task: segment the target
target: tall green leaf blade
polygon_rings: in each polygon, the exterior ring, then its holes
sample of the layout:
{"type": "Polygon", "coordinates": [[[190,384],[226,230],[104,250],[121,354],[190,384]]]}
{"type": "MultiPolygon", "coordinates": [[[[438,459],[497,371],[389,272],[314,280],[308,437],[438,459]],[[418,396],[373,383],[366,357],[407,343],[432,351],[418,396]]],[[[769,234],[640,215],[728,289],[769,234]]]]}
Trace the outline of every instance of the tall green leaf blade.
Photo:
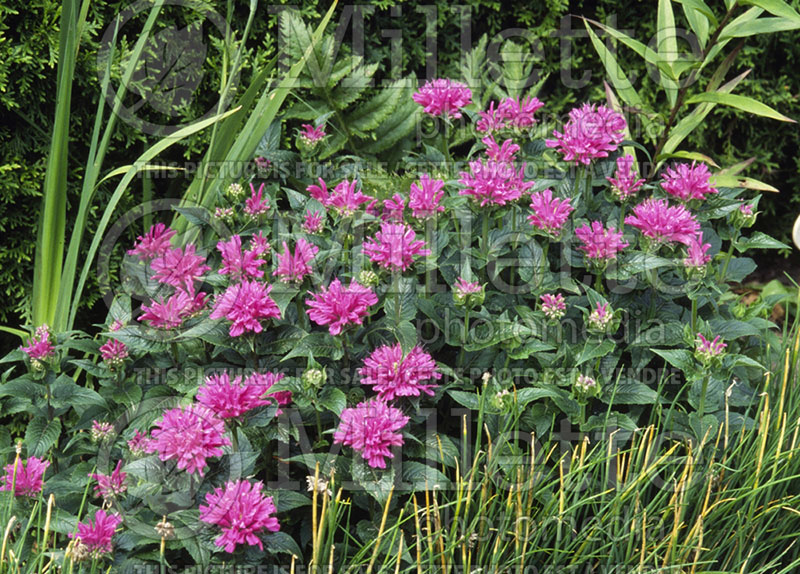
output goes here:
{"type": "Polygon", "coordinates": [[[146,166],[148,162],[173,145],[223,119],[237,112],[239,107],[223,114],[210,117],[185,127],[158,142],[141,155],[124,176],[113,193],[106,206],[102,217],[85,259],[84,264],[73,299],[67,324],[69,329],[73,324],[82,292],[95,255],[115,209],[121,198],[136,175],[146,166]]]}
{"type": "Polygon", "coordinates": [[[71,95],[78,43],[78,16],[76,0],[63,0],[60,27],[56,108],[50,150],[47,161],[42,203],[38,227],[35,252],[32,303],[34,325],[53,324],[57,307],[58,287],[62,268],[65,237],[67,189],[67,173],[71,95]]]}
{"type": "MultiPolygon", "coordinates": [[[[600,40],[587,22],[584,23],[589,34],[590,39],[604,66],[611,82],[617,91],[621,99],[629,106],[639,109],[643,106],[641,98],[622,69],[613,55],[600,40]]],[[[645,115],[641,115],[642,121],[645,128],[650,124],[645,115]]]]}
{"type": "MultiPolygon", "coordinates": [[[[666,62],[670,68],[677,59],[678,54],[674,16],[671,3],[671,0],[659,0],[657,15],[657,44],[659,56],[666,62]]],[[[660,75],[662,87],[665,89],[670,106],[674,106],[677,99],[678,87],[677,82],[673,80],[662,72],[660,75]]]]}
{"type": "Polygon", "coordinates": [[[800,25],[800,14],[788,4],[781,0],[741,0],[741,4],[749,4],[758,7],[775,16],[781,17],[800,25]]]}
{"type": "Polygon", "coordinates": [[[707,102],[725,105],[757,115],[781,121],[793,123],[797,123],[796,121],[778,112],[769,106],[749,97],[745,96],[716,92],[704,92],[691,97],[687,101],[687,103],[698,103],[707,102]]]}

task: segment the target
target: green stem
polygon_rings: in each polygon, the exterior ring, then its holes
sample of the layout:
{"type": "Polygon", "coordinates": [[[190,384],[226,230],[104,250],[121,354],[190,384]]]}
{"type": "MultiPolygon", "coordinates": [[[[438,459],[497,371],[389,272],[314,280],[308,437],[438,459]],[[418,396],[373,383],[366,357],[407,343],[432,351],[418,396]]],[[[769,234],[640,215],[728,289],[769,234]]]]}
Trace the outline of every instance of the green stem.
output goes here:
{"type": "Polygon", "coordinates": [[[594,287],[594,288],[598,293],[603,294],[604,294],[604,289],[602,281],[602,277],[601,272],[598,271],[595,276],[594,287]]]}
{"type": "Polygon", "coordinates": [[[703,417],[705,410],[705,402],[709,380],[709,376],[706,372],[703,382],[701,390],[700,402],[699,404],[698,411],[701,418],[703,417]]]}
{"type": "Polygon", "coordinates": [[[465,307],[464,327],[463,332],[463,338],[459,356],[459,366],[464,367],[465,347],[467,342],[469,331],[469,314],[470,310],[469,307],[465,307]]]}
{"type": "Polygon", "coordinates": [[[731,260],[734,248],[740,234],[740,230],[736,229],[732,237],[731,238],[729,248],[726,255],[723,267],[718,279],[720,283],[724,283],[730,261],[731,260]]]}
{"type": "Polygon", "coordinates": [[[549,248],[550,244],[549,240],[545,240],[545,242],[542,248],[542,258],[539,279],[539,288],[544,284],[544,279],[546,274],[549,270],[549,260],[548,262],[549,248]]]}
{"type": "Polygon", "coordinates": [[[400,297],[400,273],[396,271],[393,275],[393,284],[392,288],[394,292],[395,312],[395,325],[399,325],[401,320],[400,297]]]}
{"type": "Polygon", "coordinates": [[[486,260],[488,266],[489,250],[488,246],[489,228],[489,217],[488,213],[483,217],[482,228],[482,249],[484,253],[486,260]]]}
{"type": "Polygon", "coordinates": [[[695,295],[691,300],[691,328],[692,336],[696,336],[697,330],[696,331],[697,319],[697,300],[695,295]]]}

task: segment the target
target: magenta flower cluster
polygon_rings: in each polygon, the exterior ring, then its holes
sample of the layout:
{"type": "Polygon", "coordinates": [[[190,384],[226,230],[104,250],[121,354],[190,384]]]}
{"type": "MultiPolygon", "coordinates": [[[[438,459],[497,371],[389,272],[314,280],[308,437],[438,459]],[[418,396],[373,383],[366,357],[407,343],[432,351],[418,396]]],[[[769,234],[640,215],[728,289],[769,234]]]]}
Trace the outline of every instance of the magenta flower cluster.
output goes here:
{"type": "Polygon", "coordinates": [[[446,118],[461,118],[461,109],[472,102],[472,92],[465,84],[448,79],[436,79],[427,82],[412,96],[414,101],[423,107],[424,112],[432,116],[442,116],[446,118]]]}
{"type": "Polygon", "coordinates": [[[624,133],[627,128],[626,121],[622,115],[604,106],[585,103],[582,107],[572,109],[569,113],[569,121],[564,125],[563,132],[553,131],[554,139],[545,140],[547,147],[554,148],[563,156],[564,161],[588,165],[595,159],[608,157],[608,153],[616,151],[619,145],[624,140],[624,133]]]}
{"type": "Polygon", "coordinates": [[[223,487],[218,487],[206,495],[204,504],[199,506],[200,521],[218,526],[222,532],[214,541],[216,545],[231,553],[240,545],[256,546],[263,551],[263,543],[258,535],[264,532],[276,532],[280,530],[280,525],[275,515],[277,511],[271,496],[263,496],[263,483],[239,479],[227,482],[223,487]]]}

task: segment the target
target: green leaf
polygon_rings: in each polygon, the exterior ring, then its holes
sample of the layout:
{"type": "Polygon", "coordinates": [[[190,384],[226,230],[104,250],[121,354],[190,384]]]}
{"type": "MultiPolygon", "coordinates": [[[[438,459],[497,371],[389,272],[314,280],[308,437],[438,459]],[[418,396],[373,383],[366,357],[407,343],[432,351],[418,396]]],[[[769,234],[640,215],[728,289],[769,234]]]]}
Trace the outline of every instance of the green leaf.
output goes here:
{"type": "Polygon", "coordinates": [[[748,249],[790,249],[789,246],[761,232],[755,232],[752,236],[745,238],[740,238],[736,243],[737,252],[738,251],[742,252],[748,249]]]}
{"type": "Polygon", "coordinates": [[[690,371],[694,366],[694,359],[693,355],[690,351],[683,349],[652,349],[652,351],[666,360],[670,364],[684,371],[690,371]]]}
{"type": "Polygon", "coordinates": [[[562,397],[564,393],[556,387],[546,387],[539,387],[518,389],[516,392],[517,402],[520,407],[525,407],[530,403],[545,398],[551,398],[562,397]]]}
{"type": "Polygon", "coordinates": [[[604,391],[604,396],[608,396],[610,400],[613,394],[613,404],[651,405],[658,402],[658,393],[643,383],[630,379],[627,380],[619,382],[614,389],[613,385],[604,391]]]}
{"type": "Polygon", "coordinates": [[[402,478],[404,482],[411,483],[412,489],[416,491],[431,490],[437,487],[441,489],[445,489],[449,486],[450,482],[444,474],[437,469],[422,463],[414,461],[402,461],[402,478]]]}
{"type": "Polygon", "coordinates": [[[56,443],[60,435],[61,429],[61,421],[57,418],[50,418],[42,416],[38,416],[31,420],[27,427],[25,435],[25,444],[27,448],[28,456],[43,457],[47,454],[48,450],[56,443]]]}
{"type": "Polygon", "coordinates": [[[745,96],[724,93],[716,92],[705,92],[697,94],[689,98],[686,103],[701,103],[705,102],[725,105],[757,115],[785,122],[796,123],[796,121],[778,112],[772,108],[752,98],[745,96]]]}
{"type": "MultiPolygon", "coordinates": [[[[585,22],[585,26],[589,34],[590,39],[605,68],[610,81],[617,91],[623,101],[630,106],[638,108],[642,108],[642,102],[641,98],[634,88],[622,68],[617,62],[612,53],[607,49],[605,45],[597,36],[590,26],[588,22],[585,22]]],[[[645,116],[641,115],[643,122],[645,121],[645,116]]]]}
{"type": "Polygon", "coordinates": [[[73,406],[80,412],[84,411],[90,405],[106,407],[106,401],[94,390],[77,385],[73,379],[66,375],[60,375],[51,387],[52,398],[51,399],[52,405],[57,408],[73,406]]]}
{"type": "MultiPolygon", "coordinates": [[[[671,0],[659,0],[657,14],[657,45],[659,54],[671,69],[673,67],[673,63],[677,60],[678,54],[674,16],[671,3],[671,0]]],[[[666,93],[668,98],[669,105],[674,106],[677,100],[678,86],[677,82],[662,72],[660,74],[660,82],[666,93]]]]}
{"type": "Polygon", "coordinates": [[[480,399],[477,393],[452,390],[447,390],[448,394],[459,404],[469,409],[477,411],[480,406],[480,399]]]}
{"type": "Polygon", "coordinates": [[[391,328],[392,333],[394,334],[403,349],[404,353],[408,353],[418,342],[417,330],[415,326],[408,321],[402,321],[401,323],[391,328]]]}
{"type": "Polygon", "coordinates": [[[627,415],[619,413],[614,413],[606,417],[606,414],[598,415],[593,415],[588,418],[585,424],[581,425],[581,431],[586,432],[593,430],[601,429],[605,432],[612,428],[617,428],[629,431],[635,431],[639,428],[635,421],[627,415]]]}
{"type": "Polygon", "coordinates": [[[318,398],[319,403],[327,409],[339,416],[346,407],[347,403],[347,399],[345,393],[339,389],[331,386],[325,386],[320,392],[318,398]]]}
{"type": "Polygon", "coordinates": [[[306,506],[310,506],[312,502],[310,497],[300,492],[283,489],[278,490],[273,490],[265,491],[265,494],[272,496],[276,509],[278,513],[288,512],[306,506]]]}
{"type": "Polygon", "coordinates": [[[800,26],[800,14],[796,11],[788,4],[781,0],[741,0],[740,4],[749,4],[761,8],[767,12],[774,15],[788,20],[800,26]]]}
{"type": "Polygon", "coordinates": [[[605,339],[598,343],[590,339],[586,341],[583,349],[578,357],[576,365],[579,366],[593,359],[607,355],[613,352],[615,348],[615,342],[609,339],[605,339]]]}
{"type": "Polygon", "coordinates": [[[714,13],[704,0],[677,0],[675,1],[683,5],[685,9],[690,8],[706,17],[712,25],[717,26],[718,22],[714,13]]]}
{"type": "Polygon", "coordinates": [[[12,380],[0,386],[0,397],[10,396],[20,398],[24,398],[32,400],[36,398],[44,396],[45,392],[45,386],[30,379],[28,375],[12,380]]]}
{"type": "Polygon", "coordinates": [[[263,537],[265,550],[273,554],[285,554],[299,557],[303,555],[296,541],[288,533],[279,530],[278,532],[270,533],[263,537]]]}
{"type": "Polygon", "coordinates": [[[359,454],[352,457],[351,469],[351,473],[353,480],[378,501],[381,506],[385,505],[395,479],[395,471],[393,466],[389,466],[386,470],[374,469],[368,466],[365,460],[359,454]]]}
{"type": "Polygon", "coordinates": [[[735,257],[730,260],[725,278],[726,281],[733,282],[740,282],[758,268],[751,258],[735,257]]]}
{"type": "Polygon", "coordinates": [[[719,336],[725,340],[731,340],[742,337],[749,336],[758,336],[763,334],[764,328],[759,325],[753,324],[750,322],[735,320],[728,320],[717,318],[709,321],[709,326],[714,334],[719,336]]]}

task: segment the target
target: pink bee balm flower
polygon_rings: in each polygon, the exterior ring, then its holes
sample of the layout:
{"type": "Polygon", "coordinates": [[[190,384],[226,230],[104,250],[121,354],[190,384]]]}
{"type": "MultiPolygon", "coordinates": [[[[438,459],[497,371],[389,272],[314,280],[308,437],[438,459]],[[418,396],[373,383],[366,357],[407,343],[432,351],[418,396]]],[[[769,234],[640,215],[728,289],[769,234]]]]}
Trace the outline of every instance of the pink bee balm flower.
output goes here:
{"type": "Polygon", "coordinates": [[[718,334],[711,342],[700,333],[697,333],[695,344],[695,355],[702,363],[707,363],[721,356],[727,346],[718,334]]]}
{"type": "Polygon", "coordinates": [[[127,445],[133,456],[141,456],[147,452],[147,446],[150,440],[148,435],[142,432],[137,429],[131,439],[127,441],[127,445]]]}
{"type": "Polygon", "coordinates": [[[483,303],[485,296],[484,287],[478,282],[469,282],[460,276],[456,281],[453,287],[453,301],[458,306],[465,306],[471,308],[479,306],[483,303]]]}
{"type": "Polygon", "coordinates": [[[280,525],[275,515],[277,511],[272,498],[262,495],[263,483],[240,480],[226,482],[224,488],[218,487],[206,494],[205,500],[206,504],[199,506],[200,520],[221,527],[222,534],[215,539],[215,544],[229,553],[233,553],[238,545],[256,546],[263,551],[263,543],[257,535],[265,531],[274,532],[280,531],[280,525]]]}
{"type": "Polygon", "coordinates": [[[248,250],[242,251],[241,237],[238,235],[234,235],[226,242],[221,241],[217,243],[217,248],[222,255],[222,265],[218,273],[225,275],[226,274],[234,280],[241,280],[247,278],[258,278],[263,277],[264,272],[258,268],[265,263],[265,260],[258,258],[259,254],[254,250],[248,250]]]}
{"type": "Polygon", "coordinates": [[[292,282],[301,283],[304,277],[312,273],[312,268],[308,263],[312,260],[318,251],[318,247],[310,243],[302,238],[297,240],[294,254],[290,253],[287,243],[283,242],[284,253],[277,253],[278,265],[272,276],[278,276],[282,282],[292,282]]]}
{"type": "Polygon", "coordinates": [[[369,315],[369,306],[376,304],[378,299],[374,292],[369,288],[352,281],[345,289],[338,278],[333,280],[328,288],[322,286],[319,293],[308,293],[313,297],[305,302],[309,308],[307,312],[311,320],[320,326],[329,325],[329,333],[334,336],[341,333],[343,328],[349,324],[361,325],[364,317],[369,315]]]}
{"type": "MultiPolygon", "coordinates": [[[[255,386],[263,389],[264,397],[267,404],[272,404],[273,400],[278,407],[289,405],[292,399],[292,395],[291,391],[279,391],[268,393],[269,389],[276,383],[284,378],[284,373],[279,373],[268,372],[266,373],[254,373],[245,379],[244,385],[255,386]]],[[[276,412],[276,416],[282,414],[282,411],[279,407],[276,412]]]]}
{"type": "Polygon", "coordinates": [[[318,211],[313,211],[307,210],[302,227],[303,231],[310,234],[316,234],[321,232],[323,228],[323,215],[318,211]]]}
{"type": "Polygon", "coordinates": [[[95,442],[104,442],[109,441],[113,438],[113,434],[115,430],[113,425],[110,422],[93,420],[92,427],[90,432],[92,441],[95,442]]]}
{"type": "Polygon", "coordinates": [[[49,328],[45,323],[36,329],[34,336],[30,339],[28,347],[21,346],[20,349],[27,355],[34,366],[40,366],[42,361],[45,361],[54,355],[55,348],[50,339],[49,328]]]}
{"type": "Polygon", "coordinates": [[[326,135],[323,125],[316,127],[309,124],[302,124],[302,129],[300,132],[300,138],[307,146],[313,146],[323,139],[326,135]]]}
{"type": "Polygon", "coordinates": [[[371,467],[385,469],[386,465],[385,458],[395,458],[390,449],[393,446],[399,446],[403,444],[403,437],[398,431],[408,423],[409,417],[405,416],[400,409],[390,406],[385,402],[379,399],[373,399],[366,402],[361,402],[354,408],[347,408],[342,411],[340,424],[334,435],[334,443],[340,443],[351,447],[361,455],[371,467]]]}
{"type": "Polygon", "coordinates": [[[753,204],[743,203],[741,205],[740,203],[738,210],[739,209],[740,213],[745,216],[752,216],[753,214],[753,204]]]}
{"type": "Polygon", "coordinates": [[[262,231],[260,231],[251,237],[250,245],[250,249],[256,256],[260,256],[268,252],[271,248],[266,236],[264,236],[262,231]]]}
{"type": "Polygon", "coordinates": [[[501,162],[513,162],[515,154],[521,148],[516,144],[510,139],[506,140],[499,146],[491,135],[480,140],[487,146],[486,154],[490,159],[501,162]]]}
{"type": "Polygon", "coordinates": [[[88,478],[96,480],[98,484],[95,486],[96,496],[102,496],[105,501],[111,500],[120,494],[124,493],[127,489],[125,482],[127,474],[121,471],[121,467],[122,461],[118,461],[114,470],[109,476],[101,473],[90,473],[88,478]]]}
{"type": "Polygon", "coordinates": [[[553,192],[549,188],[539,192],[535,192],[531,194],[531,202],[530,207],[534,212],[527,217],[531,225],[549,235],[553,238],[557,238],[560,234],[563,226],[566,222],[574,209],[571,205],[569,198],[563,199],[553,197],[553,192]]]}
{"type": "Polygon", "coordinates": [[[195,280],[200,279],[204,273],[211,268],[205,264],[206,258],[195,253],[197,247],[193,244],[187,244],[184,249],[178,248],[169,251],[162,256],[154,259],[151,264],[152,268],[155,272],[154,278],[161,283],[188,290],[192,288],[195,280]]]}
{"type": "Polygon", "coordinates": [[[122,522],[122,518],[116,513],[107,514],[105,510],[100,509],[95,512],[94,520],[90,519],[86,522],[78,523],[78,533],[71,532],[67,535],[71,538],[79,538],[81,543],[86,546],[89,553],[92,558],[100,558],[113,552],[112,539],[116,529],[122,522]]]}
{"type": "Polygon", "coordinates": [[[400,270],[405,271],[413,262],[413,257],[430,254],[430,250],[426,249],[424,241],[415,239],[416,235],[412,228],[406,224],[401,223],[397,224],[386,222],[381,225],[381,230],[375,233],[375,237],[364,242],[363,251],[371,260],[380,266],[395,271],[400,270]]]}
{"type": "Polygon", "coordinates": [[[151,430],[151,438],[145,448],[148,453],[157,452],[160,460],[164,461],[176,459],[178,469],[185,470],[190,474],[197,473],[203,477],[207,458],[220,456],[224,453],[221,447],[231,444],[229,439],[224,436],[225,429],[224,424],[212,411],[203,405],[193,404],[187,407],[179,407],[165,411],[161,420],[156,423],[157,429],[151,430]]]}
{"type": "Polygon", "coordinates": [[[124,323],[120,320],[119,319],[115,319],[109,326],[109,331],[110,331],[114,332],[119,330],[124,327],[124,323]]]}
{"type": "Polygon", "coordinates": [[[470,172],[461,172],[459,181],[464,187],[458,195],[472,196],[481,207],[497,205],[501,206],[519,199],[525,191],[535,184],[531,181],[524,181],[523,176],[525,168],[525,163],[517,171],[513,164],[484,159],[469,162],[470,172]]]}
{"type": "Polygon", "coordinates": [[[328,206],[330,199],[330,195],[325,182],[322,178],[318,178],[319,185],[313,184],[308,186],[306,189],[309,193],[310,197],[316,200],[325,206],[328,206]]]}
{"type": "Polygon", "coordinates": [[[692,164],[680,163],[671,168],[665,170],[661,187],[669,194],[682,201],[689,201],[693,199],[705,200],[708,195],[719,193],[717,189],[711,186],[709,182],[711,175],[707,166],[702,163],[698,165],[693,161],[692,164]]]}
{"type": "Polygon", "coordinates": [[[229,286],[225,292],[217,298],[212,311],[209,316],[212,319],[224,318],[232,322],[229,332],[231,337],[238,337],[246,331],[260,333],[263,329],[260,321],[269,318],[280,319],[280,310],[269,294],[272,288],[257,281],[244,280],[240,283],[229,286]]]}
{"type": "Polygon", "coordinates": [[[601,303],[599,301],[589,315],[588,319],[590,328],[591,328],[597,331],[605,331],[613,320],[614,319],[614,315],[610,308],[608,303],[601,303]]]}
{"type": "Polygon", "coordinates": [[[687,268],[702,268],[711,260],[711,256],[707,255],[707,251],[711,248],[711,244],[703,242],[702,234],[699,234],[695,237],[691,238],[687,246],[687,255],[683,262],[684,266],[687,268]]]}
{"type": "Polygon", "coordinates": [[[116,368],[120,366],[124,363],[124,359],[129,356],[127,348],[125,344],[115,339],[110,339],[100,347],[99,350],[103,359],[109,367],[116,368]]]}
{"type": "Polygon", "coordinates": [[[547,318],[553,321],[559,320],[566,313],[566,306],[564,298],[560,293],[554,294],[544,294],[539,297],[542,303],[542,310],[547,318]]]}
{"type": "Polygon", "coordinates": [[[403,221],[405,206],[405,200],[401,194],[394,194],[391,199],[384,200],[383,204],[384,208],[382,217],[383,221],[401,222],[403,221]]]}
{"type": "Polygon", "coordinates": [[[479,111],[478,113],[481,118],[476,124],[476,130],[485,133],[490,133],[505,128],[505,118],[501,110],[495,108],[495,103],[493,100],[486,111],[479,111]]]}
{"type": "Polygon", "coordinates": [[[572,109],[569,113],[569,121],[565,124],[563,133],[554,130],[555,139],[546,141],[547,147],[556,148],[563,156],[564,161],[570,161],[589,165],[593,159],[608,157],[608,153],[615,151],[624,138],[624,132],[627,126],[625,119],[622,115],[604,106],[585,103],[582,107],[572,109]]]}
{"type": "Polygon", "coordinates": [[[465,279],[463,277],[459,277],[456,281],[454,287],[458,295],[462,297],[466,297],[472,294],[482,293],[483,289],[482,285],[478,281],[473,282],[469,282],[465,279]]]}
{"type": "Polygon", "coordinates": [[[251,197],[245,200],[244,212],[254,218],[269,211],[270,207],[268,198],[263,198],[264,183],[261,184],[257,191],[256,190],[253,183],[251,183],[251,197]]]}
{"type": "Polygon", "coordinates": [[[616,259],[618,253],[630,244],[623,240],[623,232],[617,232],[613,226],[610,226],[606,229],[602,223],[598,221],[593,221],[591,225],[585,224],[575,230],[576,235],[582,243],[578,248],[586,253],[586,255],[590,260],[601,261],[606,261],[616,259]]]}
{"type": "Polygon", "coordinates": [[[414,101],[422,106],[425,113],[435,116],[445,116],[445,118],[461,118],[460,109],[471,103],[472,97],[471,90],[463,83],[447,79],[436,79],[427,82],[412,96],[414,101]]]}
{"type": "Polygon", "coordinates": [[[42,491],[43,483],[43,477],[47,468],[48,468],[51,462],[35,457],[30,457],[24,461],[18,458],[15,459],[14,463],[6,465],[4,468],[6,474],[2,478],[4,484],[0,487],[0,491],[12,491],[13,486],[14,496],[21,496],[34,497],[42,491]]]}
{"type": "Polygon", "coordinates": [[[249,379],[243,385],[241,377],[235,377],[232,381],[227,373],[217,375],[212,375],[206,378],[204,383],[198,390],[196,397],[197,402],[211,410],[221,419],[237,418],[249,411],[270,403],[262,398],[266,391],[265,385],[253,384],[249,379]]]}
{"type": "Polygon", "coordinates": [[[322,203],[327,207],[332,207],[341,217],[348,217],[354,214],[362,204],[372,204],[375,200],[371,197],[363,194],[360,190],[356,190],[357,181],[342,180],[334,189],[326,203],[322,203]]]}
{"type": "Polygon", "coordinates": [[[700,231],[700,225],[691,213],[683,205],[675,206],[669,206],[667,200],[650,198],[634,207],[633,214],[624,218],[626,223],[640,230],[643,235],[657,243],[677,242],[688,246],[700,231]]]}
{"type": "Polygon", "coordinates": [[[419,185],[415,182],[410,185],[409,202],[408,206],[411,210],[414,218],[422,219],[435,217],[437,213],[444,212],[445,208],[440,203],[444,195],[443,189],[444,185],[444,180],[434,180],[427,174],[421,175],[419,185]]]}
{"type": "Polygon", "coordinates": [[[359,369],[362,384],[372,386],[381,400],[392,400],[397,397],[413,396],[418,397],[422,392],[433,397],[436,384],[423,383],[432,379],[440,379],[442,375],[437,371],[436,364],[430,355],[417,346],[411,349],[408,354],[404,356],[401,344],[397,342],[394,346],[384,345],[374,350],[364,363],[365,366],[359,369]]]}
{"type": "Polygon", "coordinates": [[[540,109],[544,104],[537,98],[526,97],[521,100],[509,97],[501,101],[498,107],[498,111],[502,116],[508,126],[520,129],[528,128],[535,124],[537,120],[534,117],[534,113],[540,109]]]}
{"type": "Polygon", "coordinates": [[[616,171],[613,178],[608,176],[607,180],[612,184],[612,190],[615,195],[620,201],[624,201],[636,194],[641,186],[646,181],[643,179],[639,179],[633,169],[634,157],[628,154],[616,159],[616,171]]]}
{"type": "Polygon", "coordinates": [[[151,227],[149,231],[143,236],[138,237],[133,249],[127,251],[128,255],[135,255],[142,261],[147,261],[164,255],[170,251],[170,241],[172,237],[176,235],[176,231],[167,227],[162,223],[157,223],[151,227]]]}
{"type": "Polygon", "coordinates": [[[158,302],[152,300],[149,306],[142,305],[143,314],[136,319],[147,322],[150,327],[168,329],[179,327],[185,319],[195,314],[205,306],[207,294],[202,292],[194,294],[193,290],[188,291],[178,290],[165,302],[162,297],[158,302]]]}

